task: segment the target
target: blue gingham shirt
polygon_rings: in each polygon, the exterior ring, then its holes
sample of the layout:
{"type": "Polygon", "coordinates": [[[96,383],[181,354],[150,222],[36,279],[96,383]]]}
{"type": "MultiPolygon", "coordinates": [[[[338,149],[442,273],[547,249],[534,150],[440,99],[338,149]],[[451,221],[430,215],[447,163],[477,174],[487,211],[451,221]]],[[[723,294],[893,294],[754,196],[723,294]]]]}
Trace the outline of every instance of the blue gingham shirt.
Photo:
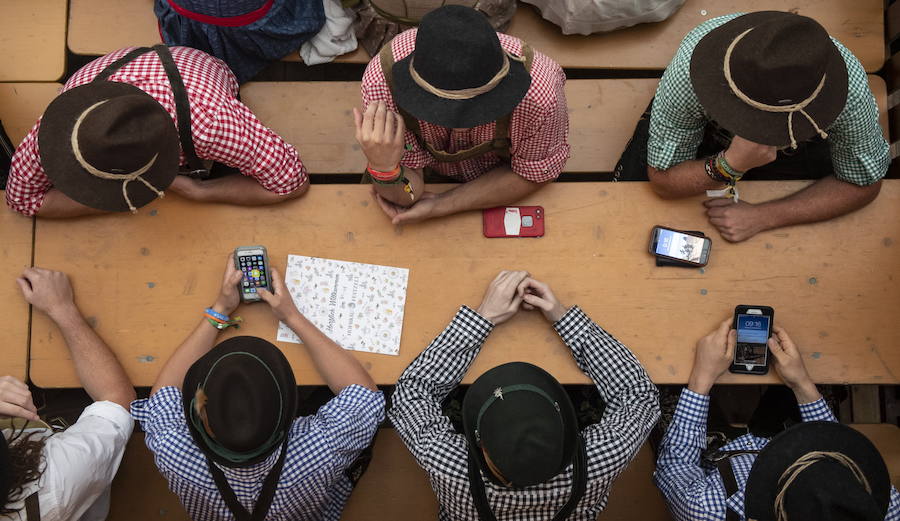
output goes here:
{"type": "MultiPolygon", "coordinates": [[[[353,487],[344,471],[370,443],[379,425],[383,421],[385,402],[383,393],[352,384],[343,390],[313,415],[296,419],[291,427],[285,462],[267,520],[322,520],[337,521],[353,487]]],[[[132,416],[140,423],[146,434],[146,442],[162,475],[167,479],[171,490],[178,495],[187,512],[194,521],[235,519],[221,496],[209,471],[206,457],[198,448],[190,435],[183,411],[181,391],[175,387],[164,387],[148,399],[138,400],[131,404],[132,416]]],[[[264,461],[246,468],[221,468],[240,503],[251,512],[262,488],[264,479],[277,461],[280,451],[276,451],[264,461]]]]}
{"type": "MultiPolygon", "coordinates": [[[[396,387],[389,416],[407,447],[427,473],[440,505],[439,517],[443,521],[478,521],[479,517],[471,495],[468,474],[468,447],[464,435],[455,432],[450,420],[442,412],[441,403],[462,379],[493,327],[492,323],[464,305],[449,325],[412,363],[401,376],[396,387]]],[[[592,321],[577,307],[572,307],[553,327],[571,350],[577,364],[594,382],[606,405],[602,420],[584,429],[588,468],[586,492],[568,520],[595,521],[605,507],[612,484],[640,449],[660,414],[657,389],[639,362],[626,347],[592,321]]],[[[511,489],[495,484],[482,475],[489,504],[498,521],[545,521],[552,518],[570,498],[573,482],[572,464],[545,483],[521,489],[511,489]]]]}
{"type": "MultiPolygon", "coordinates": [[[[727,507],[744,519],[744,493],[745,485],[756,455],[752,454],[735,456],[730,460],[739,491],[727,498],[724,484],[718,470],[707,471],[700,467],[701,452],[706,448],[709,397],[684,389],[677,405],[673,420],[666,433],[660,447],[654,481],[663,494],[673,518],[677,521],[725,521],[727,507]]],[[[802,421],[838,421],[823,399],[806,404],[799,404],[802,421]]],[[[721,450],[762,450],[770,440],[748,434],[727,443],[721,450]]],[[[892,487],[890,504],[885,520],[890,521],[900,521],[900,494],[892,487]]]]}

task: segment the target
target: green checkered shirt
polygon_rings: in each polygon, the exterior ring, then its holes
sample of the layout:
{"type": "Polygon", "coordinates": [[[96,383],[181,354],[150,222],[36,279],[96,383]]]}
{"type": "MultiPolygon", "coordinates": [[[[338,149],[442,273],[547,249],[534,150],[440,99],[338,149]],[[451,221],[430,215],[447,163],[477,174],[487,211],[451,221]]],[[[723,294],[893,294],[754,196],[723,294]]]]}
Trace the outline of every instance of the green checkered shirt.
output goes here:
{"type": "MultiPolygon", "coordinates": [[[[695,159],[709,118],[697,98],[690,79],[691,56],[696,45],[711,30],[745,13],[737,13],[708,20],[688,33],[661,78],[652,107],[647,152],[647,164],[659,170],[666,170],[684,161],[695,159]]],[[[845,107],[827,131],[827,140],[836,177],[844,181],[862,186],[877,182],[886,174],[890,161],[888,144],[884,138],[878,119],[879,114],[874,97],[869,88],[866,72],[853,54],[839,42],[831,38],[845,60],[848,71],[848,95],[845,107]]]]}

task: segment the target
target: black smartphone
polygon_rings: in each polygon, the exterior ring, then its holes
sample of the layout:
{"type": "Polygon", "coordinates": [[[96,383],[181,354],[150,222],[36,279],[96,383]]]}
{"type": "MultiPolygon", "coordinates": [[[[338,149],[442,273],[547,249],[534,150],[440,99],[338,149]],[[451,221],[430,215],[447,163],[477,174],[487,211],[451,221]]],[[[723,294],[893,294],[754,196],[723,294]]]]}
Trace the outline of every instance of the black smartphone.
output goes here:
{"type": "Polygon", "coordinates": [[[270,278],[269,263],[266,248],[262,246],[243,246],[235,249],[234,256],[235,267],[243,273],[242,281],[238,285],[242,301],[246,303],[258,302],[262,300],[257,291],[262,288],[270,291],[270,278]]]}
{"type": "Polygon", "coordinates": [[[740,305],[735,308],[733,326],[737,333],[737,341],[733,361],[729,369],[731,373],[764,375],[768,372],[770,354],[767,343],[771,335],[774,318],[774,312],[773,307],[740,305]]]}
{"type": "Polygon", "coordinates": [[[708,263],[711,246],[711,239],[690,234],[661,226],[656,226],[652,229],[649,250],[651,254],[664,258],[678,261],[699,267],[705,267],[708,263]]]}

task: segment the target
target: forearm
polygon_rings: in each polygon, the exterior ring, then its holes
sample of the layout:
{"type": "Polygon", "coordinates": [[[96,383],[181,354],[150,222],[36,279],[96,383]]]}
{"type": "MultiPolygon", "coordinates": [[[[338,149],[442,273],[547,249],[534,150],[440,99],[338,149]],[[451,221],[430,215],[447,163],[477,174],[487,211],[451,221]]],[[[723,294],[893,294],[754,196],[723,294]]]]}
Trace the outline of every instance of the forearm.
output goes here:
{"type": "Polygon", "coordinates": [[[462,184],[455,188],[439,194],[435,209],[436,216],[445,216],[467,211],[494,207],[511,204],[535,192],[547,184],[531,182],[517,174],[508,166],[502,166],[492,170],[469,182],[462,184]]]}
{"type": "Polygon", "coordinates": [[[43,218],[69,218],[90,215],[102,214],[106,212],[83,205],[73,200],[56,189],[51,189],[44,195],[43,202],[36,215],[43,218]]]}
{"type": "Polygon", "coordinates": [[[130,402],[134,400],[136,395],[132,384],[113,352],[87,323],[76,306],[72,306],[50,316],[62,333],[72,357],[79,380],[86,391],[95,401],[111,401],[128,409],[130,402]]]}
{"type": "Polygon", "coordinates": [[[868,186],[859,186],[841,181],[832,176],[819,180],[800,191],[784,198],[759,204],[759,214],[764,221],[765,229],[773,229],[793,225],[825,221],[854,211],[867,205],[875,199],[880,191],[881,181],[868,186]]]}
{"type": "Polygon", "coordinates": [[[241,175],[228,175],[223,177],[199,182],[187,197],[191,199],[203,202],[232,204],[244,206],[258,206],[276,204],[292,199],[298,198],[306,193],[309,187],[308,181],[303,184],[296,190],[288,194],[282,195],[269,191],[252,178],[241,175]]]}
{"type": "MultiPolygon", "coordinates": [[[[210,324],[204,316],[187,339],[179,346],[165,364],[159,373],[151,391],[151,395],[156,393],[161,388],[171,386],[181,388],[187,371],[194,362],[211,350],[219,334],[219,330],[210,324]]],[[[224,310],[214,306],[215,311],[225,314],[224,310]]]]}
{"type": "Polygon", "coordinates": [[[355,384],[362,386],[374,391],[378,390],[372,378],[353,355],[339,346],[324,334],[304,316],[298,312],[286,320],[286,324],[300,337],[311,358],[316,369],[334,394],[338,394],[345,388],[355,384]]]}
{"type": "Polygon", "coordinates": [[[650,166],[647,167],[648,178],[654,191],[661,197],[665,199],[671,199],[682,198],[702,194],[707,190],[721,189],[725,184],[711,179],[706,173],[703,159],[682,162],[666,170],[658,170],[650,166]]]}

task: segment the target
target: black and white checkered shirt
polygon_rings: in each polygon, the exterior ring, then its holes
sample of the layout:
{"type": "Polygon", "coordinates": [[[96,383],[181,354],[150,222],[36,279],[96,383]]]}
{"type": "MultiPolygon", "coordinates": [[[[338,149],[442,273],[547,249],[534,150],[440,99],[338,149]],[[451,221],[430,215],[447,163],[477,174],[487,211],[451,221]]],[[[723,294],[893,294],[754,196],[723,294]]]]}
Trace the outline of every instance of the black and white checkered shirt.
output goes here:
{"type": "MultiPolygon", "coordinates": [[[[467,471],[467,445],[464,435],[455,432],[450,420],[442,414],[441,402],[459,384],[493,327],[492,323],[464,305],[449,325],[412,363],[401,376],[396,387],[389,416],[408,448],[428,474],[440,505],[440,520],[445,521],[479,520],[470,490],[467,471]]],[[[613,482],[637,453],[659,416],[658,391],[634,355],[622,344],[592,321],[577,306],[570,309],[553,327],[571,350],[578,365],[593,381],[606,404],[602,421],[583,430],[588,460],[588,489],[569,520],[595,521],[604,508],[613,482]]],[[[560,474],[545,483],[521,489],[507,489],[484,478],[487,497],[497,521],[548,521],[563,507],[571,493],[573,474],[571,465],[560,474]]]]}

